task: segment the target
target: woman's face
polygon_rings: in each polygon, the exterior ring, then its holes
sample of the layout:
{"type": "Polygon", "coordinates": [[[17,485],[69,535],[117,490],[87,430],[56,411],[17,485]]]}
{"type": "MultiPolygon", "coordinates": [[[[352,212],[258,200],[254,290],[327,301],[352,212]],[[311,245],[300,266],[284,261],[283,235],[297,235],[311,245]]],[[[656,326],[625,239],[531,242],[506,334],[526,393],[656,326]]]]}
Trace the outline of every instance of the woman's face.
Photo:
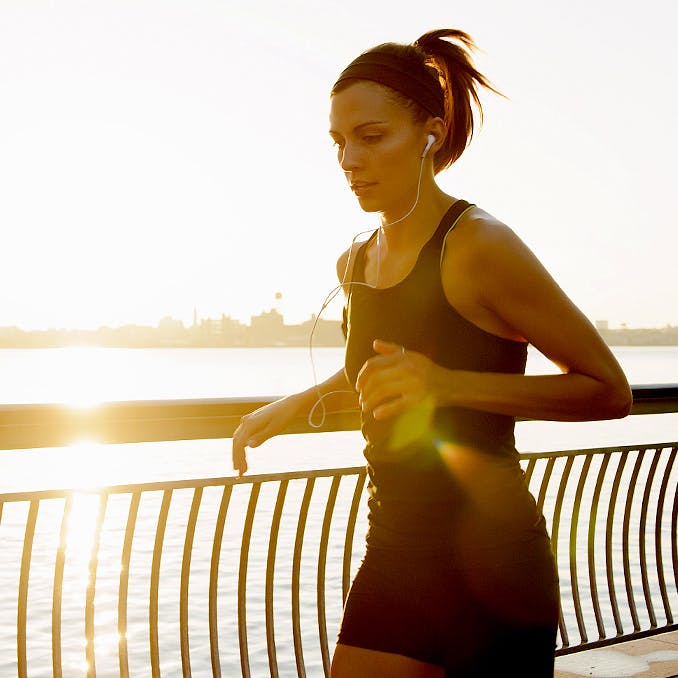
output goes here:
{"type": "Polygon", "coordinates": [[[395,216],[405,213],[411,206],[416,194],[422,153],[426,145],[426,135],[423,125],[415,123],[412,113],[391,96],[388,89],[369,81],[358,81],[332,96],[330,114],[330,134],[337,148],[338,160],[349,184],[363,209],[368,212],[381,212],[395,216]]]}

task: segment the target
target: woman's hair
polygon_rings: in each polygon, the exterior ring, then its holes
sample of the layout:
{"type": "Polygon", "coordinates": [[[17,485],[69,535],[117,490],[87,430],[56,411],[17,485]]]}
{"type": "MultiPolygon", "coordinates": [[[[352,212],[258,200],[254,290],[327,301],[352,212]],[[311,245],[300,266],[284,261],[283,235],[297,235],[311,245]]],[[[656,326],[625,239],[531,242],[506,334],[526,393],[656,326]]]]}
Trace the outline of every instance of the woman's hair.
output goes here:
{"type": "Polygon", "coordinates": [[[451,166],[462,154],[470,142],[474,131],[474,103],[481,123],[483,114],[478,92],[479,86],[500,94],[474,66],[470,53],[477,48],[470,36],[461,30],[451,29],[441,29],[425,33],[412,44],[386,43],[367,50],[343,71],[332,90],[332,94],[338,93],[357,79],[371,80],[388,87],[396,100],[413,111],[415,122],[424,123],[431,115],[443,117],[447,131],[443,144],[434,157],[434,168],[436,173],[451,166]],[[440,106],[434,102],[440,97],[440,106]]]}

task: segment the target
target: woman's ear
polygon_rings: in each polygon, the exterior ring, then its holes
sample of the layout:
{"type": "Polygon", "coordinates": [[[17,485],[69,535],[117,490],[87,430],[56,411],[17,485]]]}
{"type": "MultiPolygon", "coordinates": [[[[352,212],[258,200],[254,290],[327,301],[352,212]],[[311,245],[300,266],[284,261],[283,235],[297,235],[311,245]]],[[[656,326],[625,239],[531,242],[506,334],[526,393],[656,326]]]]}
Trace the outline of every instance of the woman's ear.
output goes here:
{"type": "Polygon", "coordinates": [[[428,136],[433,136],[434,140],[430,146],[427,145],[427,154],[435,154],[440,148],[445,139],[447,131],[444,119],[437,117],[430,119],[426,125],[425,130],[428,136]]]}

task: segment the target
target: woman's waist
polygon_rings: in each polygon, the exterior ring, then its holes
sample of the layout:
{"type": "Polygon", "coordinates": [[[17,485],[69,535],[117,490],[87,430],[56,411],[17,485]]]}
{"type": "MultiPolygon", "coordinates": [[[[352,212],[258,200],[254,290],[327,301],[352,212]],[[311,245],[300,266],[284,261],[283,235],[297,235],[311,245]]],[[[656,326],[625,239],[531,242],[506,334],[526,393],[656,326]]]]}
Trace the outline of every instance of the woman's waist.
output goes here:
{"type": "Polygon", "coordinates": [[[407,515],[389,510],[388,502],[382,502],[380,506],[371,506],[368,517],[367,548],[388,553],[419,553],[423,557],[435,556],[448,557],[461,565],[471,566],[499,556],[517,561],[548,557],[550,550],[550,543],[543,516],[535,511],[527,521],[524,516],[513,521],[493,521],[486,515],[459,510],[445,513],[442,506],[436,507],[431,503],[425,506],[419,504],[418,511],[410,511],[407,515]]]}
{"type": "Polygon", "coordinates": [[[429,448],[440,449],[447,444],[463,444],[496,455],[516,457],[514,432],[515,422],[514,417],[457,407],[434,407],[424,404],[419,407],[413,408],[399,416],[384,420],[375,420],[370,413],[361,413],[361,430],[372,454],[396,459],[410,457],[419,450],[429,448]]]}
{"type": "Polygon", "coordinates": [[[524,531],[529,532],[537,526],[543,530],[543,517],[527,485],[523,471],[517,461],[492,457],[467,447],[458,446],[453,450],[436,451],[435,460],[428,460],[426,467],[412,464],[369,464],[368,508],[370,524],[395,537],[399,534],[415,540],[429,534],[433,540],[450,538],[463,533],[476,533],[486,539],[501,539],[503,535],[513,535],[524,531]]]}
{"type": "Polygon", "coordinates": [[[446,478],[443,482],[402,483],[398,485],[380,480],[376,482],[370,481],[368,488],[369,521],[386,526],[390,529],[401,530],[414,533],[418,530],[438,533],[442,529],[448,534],[469,524],[487,531],[498,531],[518,529],[530,529],[543,521],[543,516],[529,490],[524,487],[497,487],[495,480],[479,483],[471,487],[465,483],[446,478]]]}

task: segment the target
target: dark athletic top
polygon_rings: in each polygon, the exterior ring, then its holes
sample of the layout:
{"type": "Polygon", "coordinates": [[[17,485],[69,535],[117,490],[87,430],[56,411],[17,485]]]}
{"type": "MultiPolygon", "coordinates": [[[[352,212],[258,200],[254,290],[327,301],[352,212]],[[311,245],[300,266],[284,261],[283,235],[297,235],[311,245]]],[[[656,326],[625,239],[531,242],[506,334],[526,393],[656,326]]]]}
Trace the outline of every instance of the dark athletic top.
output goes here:
{"type": "MultiPolygon", "coordinates": [[[[541,519],[525,484],[514,443],[514,417],[455,407],[437,407],[425,404],[395,420],[375,421],[371,415],[363,416],[361,428],[367,443],[364,451],[368,463],[369,521],[368,546],[384,548],[416,548],[480,554],[490,545],[496,546],[531,536],[541,519]]],[[[528,345],[489,334],[464,318],[450,305],[443,291],[440,270],[441,251],[447,235],[463,212],[473,206],[460,199],[449,208],[432,237],[423,247],[411,272],[398,285],[377,289],[361,284],[350,285],[345,312],[346,351],[345,372],[352,385],[366,360],[375,354],[371,345],[376,337],[421,353],[445,368],[523,374],[528,345]]],[[[351,282],[364,283],[365,244],[356,253],[351,282]]],[[[446,245],[454,248],[454,236],[451,232],[446,245]]]]}

